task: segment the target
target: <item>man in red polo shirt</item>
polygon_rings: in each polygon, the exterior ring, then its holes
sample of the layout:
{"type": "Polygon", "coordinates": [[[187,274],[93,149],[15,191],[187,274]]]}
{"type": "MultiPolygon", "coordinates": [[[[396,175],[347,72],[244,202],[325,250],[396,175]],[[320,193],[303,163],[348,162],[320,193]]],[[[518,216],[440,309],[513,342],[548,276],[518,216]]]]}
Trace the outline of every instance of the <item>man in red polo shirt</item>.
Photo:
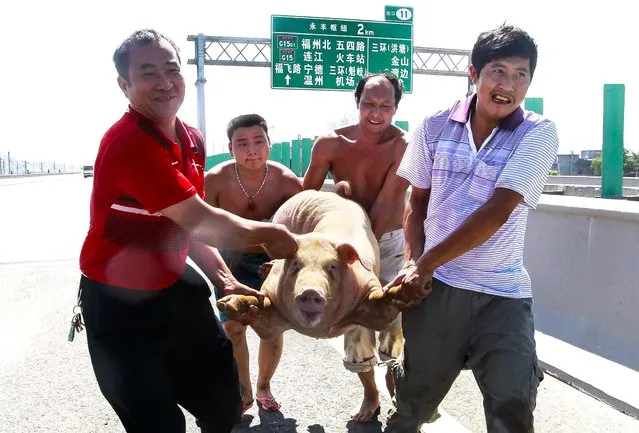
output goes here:
{"type": "Polygon", "coordinates": [[[117,414],[128,433],[180,433],[185,431],[185,420],[179,405],[195,416],[203,432],[229,432],[240,417],[242,407],[240,386],[231,343],[217,321],[209,299],[211,293],[207,283],[186,261],[188,255],[215,285],[224,288],[225,294],[248,293],[264,298],[261,294],[237,282],[214,247],[238,248],[261,246],[272,258],[283,258],[295,253],[297,245],[292,235],[282,226],[244,219],[205,203],[203,189],[204,143],[200,133],[176,117],[186,92],[178,49],[174,42],[152,29],[134,32],[114,53],[119,85],[129,101],[129,110],[103,136],[96,160],[90,210],[90,227],[80,255],[81,278],[79,298],[86,327],[89,352],[100,389],[117,414]]]}

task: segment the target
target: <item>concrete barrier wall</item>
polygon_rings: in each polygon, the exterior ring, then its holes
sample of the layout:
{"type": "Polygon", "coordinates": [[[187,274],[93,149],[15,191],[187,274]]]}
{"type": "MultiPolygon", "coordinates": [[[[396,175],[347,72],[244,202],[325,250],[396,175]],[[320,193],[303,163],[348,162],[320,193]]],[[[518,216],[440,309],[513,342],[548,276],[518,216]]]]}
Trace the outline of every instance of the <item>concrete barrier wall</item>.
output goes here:
{"type": "MultiPolygon", "coordinates": [[[[591,176],[548,176],[547,185],[571,185],[594,186],[601,186],[601,177],[591,176]]],[[[635,177],[623,177],[623,187],[639,187],[639,178],[635,177]]]]}
{"type": "Polygon", "coordinates": [[[539,330],[583,349],[639,371],[639,203],[619,200],[544,195],[537,210],[530,213],[525,248],[525,265],[532,277],[536,326],[539,330]]]}

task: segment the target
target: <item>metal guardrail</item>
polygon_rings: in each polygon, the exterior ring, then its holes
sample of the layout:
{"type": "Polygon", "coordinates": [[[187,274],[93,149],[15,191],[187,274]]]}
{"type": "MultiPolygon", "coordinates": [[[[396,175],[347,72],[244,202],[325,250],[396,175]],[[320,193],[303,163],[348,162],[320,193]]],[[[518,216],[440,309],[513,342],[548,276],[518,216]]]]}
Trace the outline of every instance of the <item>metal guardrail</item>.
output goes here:
{"type": "MultiPolygon", "coordinates": [[[[252,38],[236,37],[204,36],[204,65],[268,67],[271,65],[271,42],[269,38],[252,38]]],[[[413,73],[418,74],[447,76],[468,77],[468,66],[470,62],[470,50],[424,47],[414,46],[413,51],[413,73]]],[[[193,41],[197,40],[197,35],[189,35],[187,41],[193,41]]],[[[197,59],[189,59],[187,64],[197,64],[197,59]]]]}
{"type": "Polygon", "coordinates": [[[15,159],[7,153],[0,155],[0,176],[20,175],[39,174],[68,173],[76,173],[82,171],[82,166],[73,164],[57,162],[58,161],[41,161],[39,162],[15,159]]]}

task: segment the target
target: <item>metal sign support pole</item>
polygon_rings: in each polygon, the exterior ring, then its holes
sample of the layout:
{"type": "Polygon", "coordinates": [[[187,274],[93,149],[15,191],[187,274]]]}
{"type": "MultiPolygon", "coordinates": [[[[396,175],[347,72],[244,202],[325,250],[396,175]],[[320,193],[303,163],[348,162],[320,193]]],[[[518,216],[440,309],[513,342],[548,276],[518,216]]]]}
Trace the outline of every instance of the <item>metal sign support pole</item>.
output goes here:
{"type": "Polygon", "coordinates": [[[205,95],[204,88],[206,81],[204,74],[205,58],[205,36],[201,33],[199,33],[196,38],[196,51],[197,73],[197,79],[195,84],[197,89],[198,126],[198,128],[201,132],[203,136],[206,145],[206,127],[205,104],[205,95]]]}

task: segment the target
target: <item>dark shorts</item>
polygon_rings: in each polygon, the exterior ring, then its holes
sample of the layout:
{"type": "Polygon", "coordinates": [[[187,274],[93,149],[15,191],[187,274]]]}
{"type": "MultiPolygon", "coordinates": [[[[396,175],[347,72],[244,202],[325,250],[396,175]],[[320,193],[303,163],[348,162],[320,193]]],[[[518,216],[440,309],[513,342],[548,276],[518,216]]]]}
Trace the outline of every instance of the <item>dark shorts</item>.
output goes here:
{"type": "MultiPolygon", "coordinates": [[[[259,275],[259,268],[265,263],[272,259],[266,254],[244,253],[233,251],[220,249],[219,252],[235,278],[241,283],[251,288],[259,291],[264,280],[259,275]]],[[[215,296],[218,300],[223,297],[222,288],[214,286],[215,296]]],[[[229,319],[220,311],[220,322],[225,323],[229,319]]]]}
{"type": "Polygon", "coordinates": [[[183,275],[173,286],[157,291],[131,290],[99,283],[82,276],[80,284],[82,312],[86,327],[89,351],[95,375],[102,394],[111,405],[128,433],[177,433],[185,431],[185,421],[180,405],[195,416],[202,431],[228,433],[241,418],[241,390],[231,342],[222,329],[213,311],[208,284],[193,268],[188,266],[183,275]]]}
{"type": "Polygon", "coordinates": [[[395,406],[387,422],[390,431],[398,433],[418,433],[421,424],[431,419],[462,369],[472,370],[484,399],[484,406],[488,433],[533,432],[533,412],[536,402],[537,387],[544,376],[537,363],[531,299],[514,299],[479,293],[452,287],[438,280],[433,280],[433,290],[418,307],[402,311],[402,324],[405,341],[404,350],[393,367],[396,386],[395,406]]]}

